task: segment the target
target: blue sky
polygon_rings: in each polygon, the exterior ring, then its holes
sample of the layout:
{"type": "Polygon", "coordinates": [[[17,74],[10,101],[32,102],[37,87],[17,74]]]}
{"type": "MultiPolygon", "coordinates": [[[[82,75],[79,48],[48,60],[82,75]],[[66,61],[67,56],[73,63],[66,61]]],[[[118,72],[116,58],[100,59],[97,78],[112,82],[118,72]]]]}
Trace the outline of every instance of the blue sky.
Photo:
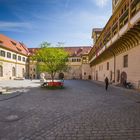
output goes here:
{"type": "Polygon", "coordinates": [[[24,42],[28,47],[38,47],[42,42],[46,41],[55,45],[59,42],[64,43],[64,46],[79,46],[92,45],[92,41],[91,36],[92,28],[100,27],[104,27],[112,13],[112,0],[0,0],[0,33],[10,37],[18,41],[24,42]]]}

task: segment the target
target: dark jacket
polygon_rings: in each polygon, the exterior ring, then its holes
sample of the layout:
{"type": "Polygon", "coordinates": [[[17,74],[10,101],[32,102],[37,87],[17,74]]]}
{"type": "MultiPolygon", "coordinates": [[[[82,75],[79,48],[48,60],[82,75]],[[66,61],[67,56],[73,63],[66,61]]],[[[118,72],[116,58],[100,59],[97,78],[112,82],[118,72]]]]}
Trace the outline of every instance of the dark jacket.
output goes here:
{"type": "Polygon", "coordinates": [[[105,79],[105,83],[108,84],[109,84],[109,81],[107,77],[105,79]]]}

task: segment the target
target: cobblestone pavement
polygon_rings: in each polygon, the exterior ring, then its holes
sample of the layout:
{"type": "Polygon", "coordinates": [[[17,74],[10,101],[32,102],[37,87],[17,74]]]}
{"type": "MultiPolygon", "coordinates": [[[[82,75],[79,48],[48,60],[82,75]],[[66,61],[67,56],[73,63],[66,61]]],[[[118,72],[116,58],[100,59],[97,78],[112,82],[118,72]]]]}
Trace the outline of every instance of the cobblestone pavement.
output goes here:
{"type": "Polygon", "coordinates": [[[11,98],[7,100],[0,100],[0,140],[140,140],[140,94],[135,91],[120,88],[111,86],[107,92],[104,89],[104,85],[88,81],[70,80],[65,82],[65,89],[56,90],[52,90],[42,89],[39,87],[32,87],[28,90],[19,96],[15,96],[15,98],[11,98]]]}

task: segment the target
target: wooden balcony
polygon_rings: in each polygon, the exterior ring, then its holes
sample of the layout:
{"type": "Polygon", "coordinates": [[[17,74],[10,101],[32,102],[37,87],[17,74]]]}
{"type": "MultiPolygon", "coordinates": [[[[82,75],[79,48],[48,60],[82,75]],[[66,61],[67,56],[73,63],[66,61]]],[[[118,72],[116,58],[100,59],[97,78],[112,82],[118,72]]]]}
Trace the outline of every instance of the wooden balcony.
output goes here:
{"type": "MultiPolygon", "coordinates": [[[[120,41],[120,37],[121,38],[123,37],[123,41],[122,39],[121,40],[121,44],[123,44],[123,47],[127,47],[128,49],[128,43],[130,46],[130,42],[132,44],[134,43],[131,41],[138,40],[139,40],[139,35],[136,35],[140,33],[139,29],[136,30],[131,33],[131,35],[127,35],[124,40],[124,34],[125,36],[128,31],[132,31],[132,28],[139,23],[140,19],[140,1],[138,0],[123,0],[118,8],[114,14],[113,12],[113,14],[107,23],[97,41],[95,45],[97,47],[93,47],[90,52],[89,55],[89,62],[92,63],[105,51],[111,47],[114,48],[114,44],[116,44],[116,42],[120,41]],[[132,40],[128,42],[127,40],[131,40],[130,39],[132,40]],[[135,38],[137,39],[132,39],[135,38]]],[[[119,52],[121,51],[116,51],[119,52]]],[[[120,42],[119,43],[120,45],[120,42]]]]}

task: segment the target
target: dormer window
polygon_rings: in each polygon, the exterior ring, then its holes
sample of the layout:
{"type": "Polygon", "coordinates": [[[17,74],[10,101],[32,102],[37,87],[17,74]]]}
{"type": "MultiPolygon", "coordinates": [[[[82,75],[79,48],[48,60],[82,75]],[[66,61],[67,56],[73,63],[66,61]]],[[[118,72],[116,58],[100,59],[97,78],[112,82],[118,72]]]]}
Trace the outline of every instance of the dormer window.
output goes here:
{"type": "Polygon", "coordinates": [[[21,50],[20,48],[16,47],[18,51],[22,51],[21,50]]]}
{"type": "Polygon", "coordinates": [[[16,43],[12,41],[11,42],[15,47],[16,45],[16,43]]]}
{"type": "Polygon", "coordinates": [[[3,44],[3,41],[0,40],[0,44],[3,44]]]}

